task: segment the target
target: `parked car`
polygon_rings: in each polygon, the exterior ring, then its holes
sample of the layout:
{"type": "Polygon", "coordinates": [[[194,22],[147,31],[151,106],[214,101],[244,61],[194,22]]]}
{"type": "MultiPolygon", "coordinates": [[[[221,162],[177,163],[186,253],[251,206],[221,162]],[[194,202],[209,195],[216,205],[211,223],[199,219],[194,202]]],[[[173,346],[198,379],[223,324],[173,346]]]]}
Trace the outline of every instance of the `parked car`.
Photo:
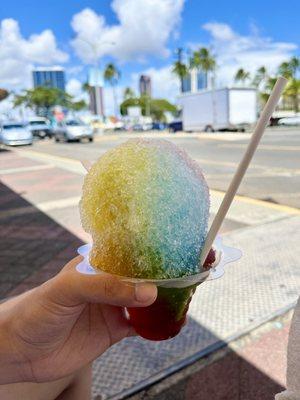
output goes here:
{"type": "Polygon", "coordinates": [[[296,126],[300,125],[300,116],[296,116],[294,117],[287,117],[279,119],[278,124],[279,125],[292,126],[296,126]]]}
{"type": "Polygon", "coordinates": [[[38,137],[42,139],[46,137],[52,138],[52,132],[51,127],[49,122],[46,118],[40,117],[31,117],[28,122],[29,128],[31,131],[34,137],[38,137]]]}
{"type": "Polygon", "coordinates": [[[170,132],[174,132],[174,133],[178,131],[182,131],[183,130],[183,126],[182,121],[174,121],[170,123],[169,124],[169,128],[170,132]]]}
{"type": "Polygon", "coordinates": [[[165,123],[161,122],[153,122],[152,125],[152,130],[161,130],[159,131],[166,129],[167,125],[165,123]]]}
{"type": "Polygon", "coordinates": [[[0,143],[10,146],[21,145],[31,145],[33,142],[33,136],[27,124],[20,122],[14,122],[10,121],[8,122],[2,122],[0,125],[0,143]]]}
{"type": "Polygon", "coordinates": [[[76,141],[81,141],[82,139],[86,139],[90,142],[94,141],[93,140],[93,129],[82,121],[78,119],[70,119],[62,122],[58,122],[56,127],[52,129],[56,142],[65,141],[63,142],[76,141]]]}

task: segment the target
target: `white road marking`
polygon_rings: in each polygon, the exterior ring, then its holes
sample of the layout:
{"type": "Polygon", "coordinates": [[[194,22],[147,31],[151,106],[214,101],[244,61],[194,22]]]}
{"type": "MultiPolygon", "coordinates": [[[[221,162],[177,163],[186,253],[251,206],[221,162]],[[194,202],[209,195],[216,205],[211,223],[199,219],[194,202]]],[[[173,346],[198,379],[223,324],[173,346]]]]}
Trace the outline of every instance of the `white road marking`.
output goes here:
{"type": "MultiPolygon", "coordinates": [[[[299,152],[300,154],[300,146],[294,145],[296,146],[280,145],[274,145],[260,144],[258,148],[259,151],[259,149],[263,150],[278,151],[288,151],[299,152]]],[[[247,144],[238,144],[234,143],[230,144],[224,143],[226,144],[220,144],[219,147],[226,148],[239,148],[244,149],[246,148],[247,144]]]]}
{"type": "Polygon", "coordinates": [[[52,164],[42,164],[40,165],[24,167],[13,168],[5,169],[0,169],[0,175],[5,175],[10,174],[21,173],[25,172],[36,171],[54,168],[55,166],[52,164]]]}
{"type": "Polygon", "coordinates": [[[24,207],[17,208],[3,211],[0,211],[0,219],[16,216],[27,214],[34,213],[38,210],[45,212],[58,209],[61,209],[73,206],[77,206],[80,200],[80,196],[72,197],[50,201],[47,201],[34,204],[32,206],[24,207]]]}
{"type": "Polygon", "coordinates": [[[14,151],[20,152],[21,155],[30,159],[36,160],[48,163],[60,168],[83,175],[87,174],[86,173],[86,172],[80,161],[75,159],[59,156],[52,155],[35,151],[24,151],[16,150],[14,151]]]}

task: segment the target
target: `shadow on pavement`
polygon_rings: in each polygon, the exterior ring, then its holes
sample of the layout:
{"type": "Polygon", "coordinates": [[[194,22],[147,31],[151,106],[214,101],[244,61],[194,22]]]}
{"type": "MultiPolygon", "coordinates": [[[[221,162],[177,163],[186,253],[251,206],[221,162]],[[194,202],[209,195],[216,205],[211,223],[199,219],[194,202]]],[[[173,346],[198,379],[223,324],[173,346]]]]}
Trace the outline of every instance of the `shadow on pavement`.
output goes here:
{"type": "Polygon", "coordinates": [[[1,182],[0,183],[0,298],[10,295],[14,295],[20,293],[45,281],[57,273],[68,260],[75,256],[77,247],[81,245],[82,241],[63,227],[58,224],[23,198],[1,182]]]}
{"type": "MultiPolygon", "coordinates": [[[[205,400],[209,399],[216,400],[273,400],[276,394],[284,390],[284,388],[250,363],[232,351],[223,358],[207,366],[156,395],[150,394],[140,398],[144,400],[205,400]]],[[[132,400],[138,400],[137,396],[129,398],[132,400]]]]}

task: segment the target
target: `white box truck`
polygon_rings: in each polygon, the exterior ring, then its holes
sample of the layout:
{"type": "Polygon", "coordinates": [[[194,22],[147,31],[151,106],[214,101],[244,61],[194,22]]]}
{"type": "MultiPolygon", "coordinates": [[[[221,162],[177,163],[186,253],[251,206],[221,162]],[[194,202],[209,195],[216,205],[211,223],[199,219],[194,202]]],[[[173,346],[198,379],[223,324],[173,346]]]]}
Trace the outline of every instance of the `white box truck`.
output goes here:
{"type": "Polygon", "coordinates": [[[212,90],[203,90],[196,93],[187,93],[180,96],[179,100],[179,104],[182,108],[182,118],[183,130],[188,132],[197,131],[205,131],[209,132],[219,130],[243,130],[244,126],[255,123],[257,119],[257,92],[255,88],[233,87],[235,88],[224,88],[212,90]]]}

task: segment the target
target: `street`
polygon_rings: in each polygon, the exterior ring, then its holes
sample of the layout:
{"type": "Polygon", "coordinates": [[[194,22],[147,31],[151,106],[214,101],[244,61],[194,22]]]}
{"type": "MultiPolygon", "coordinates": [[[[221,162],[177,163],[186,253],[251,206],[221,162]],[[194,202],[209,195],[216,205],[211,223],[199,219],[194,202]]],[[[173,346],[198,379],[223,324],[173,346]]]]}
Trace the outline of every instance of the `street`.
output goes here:
{"type": "MultiPolygon", "coordinates": [[[[300,128],[275,128],[267,130],[255,155],[253,161],[239,190],[239,194],[247,197],[264,200],[293,207],[300,208],[300,128]]],[[[142,136],[161,137],[172,141],[186,150],[192,157],[198,161],[203,170],[211,189],[226,191],[229,183],[249,140],[249,134],[231,133],[201,134],[197,135],[191,134],[162,134],[153,132],[142,136]]],[[[23,154],[34,151],[38,154],[45,154],[49,155],[48,162],[53,162],[52,156],[64,157],[61,164],[69,160],[95,160],[106,151],[131,137],[137,137],[137,133],[130,134],[123,133],[119,134],[107,134],[103,136],[97,136],[94,143],[57,143],[48,140],[36,142],[32,148],[22,148],[16,149],[23,154]]]]}

